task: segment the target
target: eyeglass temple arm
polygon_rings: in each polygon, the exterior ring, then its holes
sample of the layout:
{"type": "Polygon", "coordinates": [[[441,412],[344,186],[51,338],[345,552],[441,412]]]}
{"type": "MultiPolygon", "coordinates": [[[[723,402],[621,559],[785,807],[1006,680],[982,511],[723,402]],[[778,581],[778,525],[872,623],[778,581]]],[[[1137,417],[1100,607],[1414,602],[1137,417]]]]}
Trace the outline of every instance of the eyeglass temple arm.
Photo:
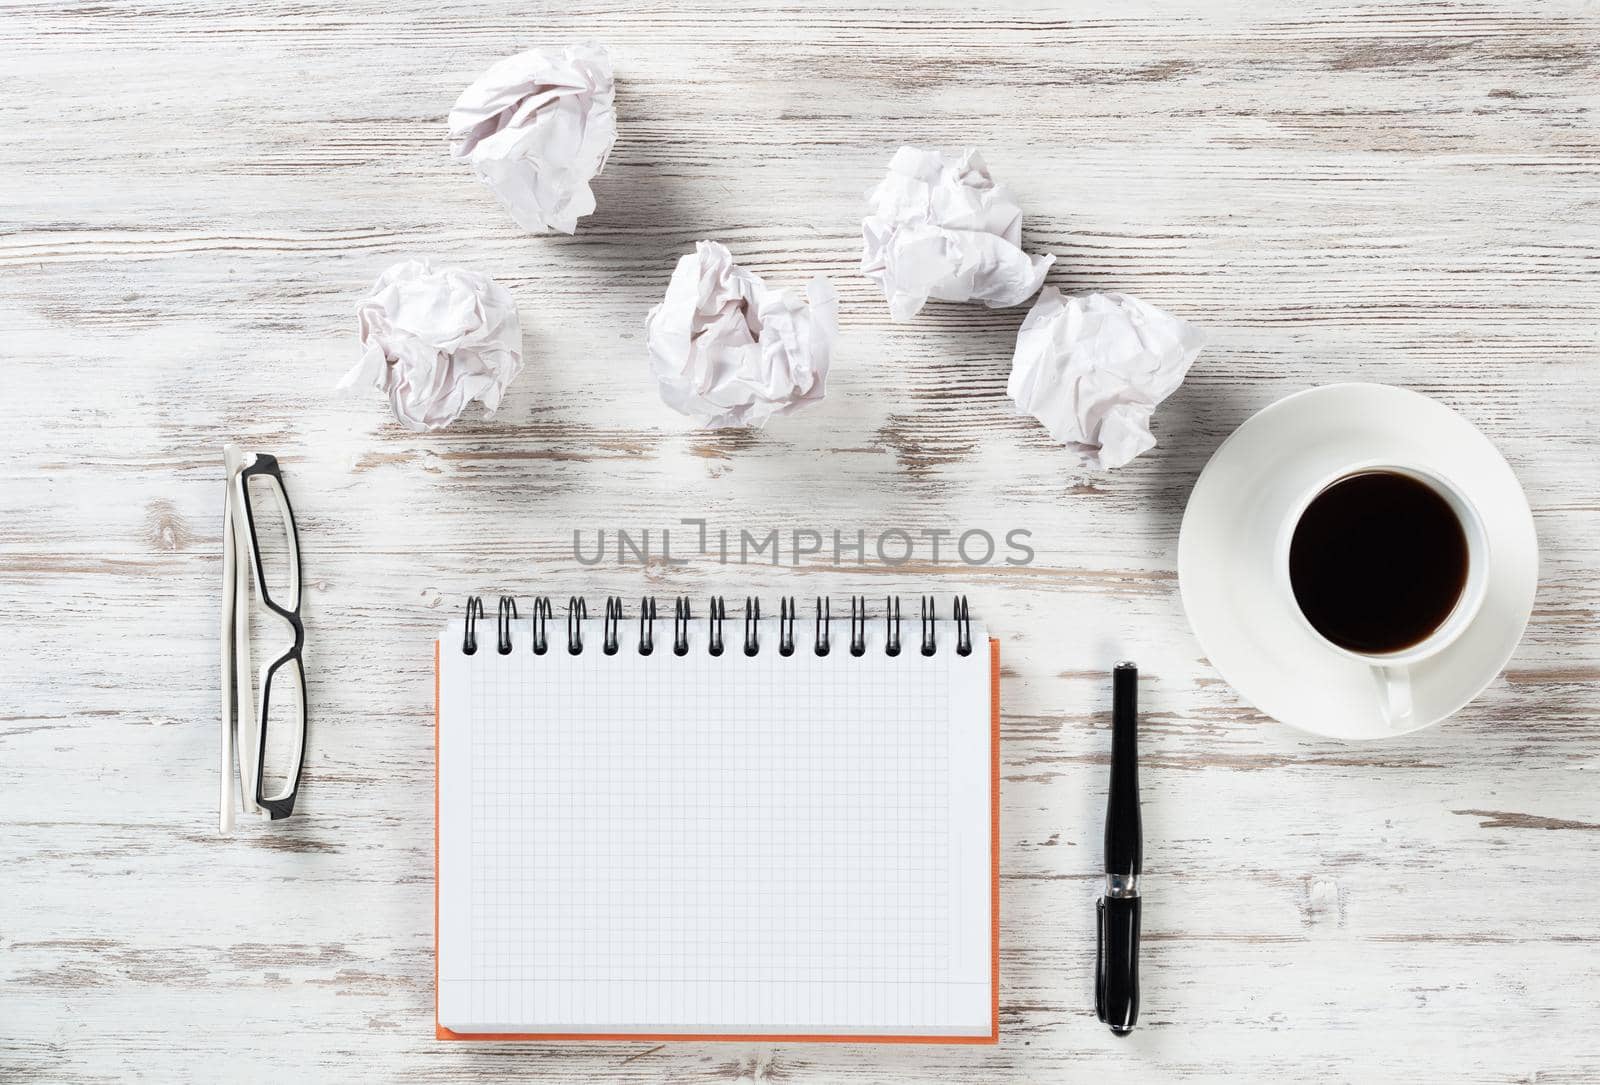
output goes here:
{"type": "Polygon", "coordinates": [[[226,835],[232,832],[235,820],[234,786],[237,774],[235,736],[237,721],[237,706],[234,661],[235,581],[237,574],[237,552],[234,540],[231,490],[238,454],[236,447],[228,444],[224,450],[226,472],[223,529],[223,564],[220,645],[221,725],[219,780],[219,833],[226,835]]]}
{"type": "MultiPolygon", "coordinates": [[[[243,475],[236,471],[230,471],[228,488],[235,554],[233,631],[234,637],[233,683],[237,693],[235,701],[235,746],[240,798],[245,812],[264,817],[268,814],[255,800],[258,769],[256,750],[260,735],[252,687],[253,668],[250,647],[250,631],[252,584],[258,575],[254,567],[254,549],[244,505],[246,498],[243,475]]],[[[240,459],[240,471],[255,460],[253,456],[240,459]]]]}

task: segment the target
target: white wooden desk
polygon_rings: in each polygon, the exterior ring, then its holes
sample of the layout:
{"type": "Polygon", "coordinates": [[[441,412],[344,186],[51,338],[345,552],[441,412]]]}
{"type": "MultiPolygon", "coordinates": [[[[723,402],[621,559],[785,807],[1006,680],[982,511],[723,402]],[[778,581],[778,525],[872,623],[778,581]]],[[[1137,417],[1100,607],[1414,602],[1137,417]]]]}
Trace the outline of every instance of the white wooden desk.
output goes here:
{"type": "Polygon", "coordinates": [[[1030,1081],[1262,1078],[1579,1081],[1600,1077],[1599,720],[1600,389],[1600,11],[1593,3],[1105,4],[532,4],[431,2],[57,4],[0,4],[0,615],[0,1080],[175,1080],[1030,1081]],[[996,1048],[687,1045],[461,1047],[432,1039],[432,636],[468,592],[906,594],[963,591],[1004,640],[1002,1043],[996,1048]],[[1182,616],[1173,570],[1183,501],[1208,455],[1249,413],[1298,388],[1352,378],[1404,384],[1448,402],[1498,442],[1530,492],[1544,553],[1533,626],[1507,672],[1459,718],[1418,738],[1359,748],[1306,739],[1250,711],[1202,658],[1182,616]],[[1069,290],[1120,289],[1203,323],[1214,343],[1158,418],[1159,449],[1114,474],[1088,474],[1003,396],[1019,310],[938,305],[901,327],[856,268],[862,198],[899,142],[979,146],[1027,210],[1027,247],[1059,254],[1051,280],[1069,290]],[[220,447],[229,438],[281,456],[299,516],[306,567],[312,726],[301,806],[292,822],[215,835],[220,447]],[[826,273],[841,291],[843,335],[827,402],[758,433],[692,433],[660,405],[645,369],[641,324],[678,255],[708,236],[779,285],[826,273]],[[614,49],[622,136],[577,238],[527,238],[446,150],[444,117],[460,89],[489,62],[524,47],[592,34],[614,49]],[[355,355],[352,304],[383,266],[413,254],[490,272],[517,297],[531,361],[497,418],[422,437],[400,430],[375,392],[342,398],[331,387],[355,355]],[[571,557],[573,529],[668,527],[701,515],[716,529],[1028,528],[1038,555],[1031,567],[585,567],[571,557]],[[1120,1043],[1092,1019],[1090,984],[1111,660],[1125,654],[1145,669],[1146,932],[1143,1027],[1120,1043]]]}

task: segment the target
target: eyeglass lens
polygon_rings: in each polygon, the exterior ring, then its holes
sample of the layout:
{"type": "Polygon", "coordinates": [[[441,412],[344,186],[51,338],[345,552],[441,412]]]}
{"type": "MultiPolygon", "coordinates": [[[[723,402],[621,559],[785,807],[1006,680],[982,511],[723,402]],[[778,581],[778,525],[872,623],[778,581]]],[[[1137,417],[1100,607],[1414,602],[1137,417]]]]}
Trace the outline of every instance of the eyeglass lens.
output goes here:
{"type": "Polygon", "coordinates": [[[245,493],[248,500],[260,558],[261,586],[267,598],[276,605],[292,612],[298,608],[300,590],[298,558],[288,502],[278,479],[265,473],[245,478],[245,493]]]}
{"type": "Polygon", "coordinates": [[[264,729],[262,736],[261,791],[264,798],[274,800],[285,798],[294,790],[303,747],[305,702],[301,669],[295,660],[290,660],[273,670],[261,692],[264,729]]]}

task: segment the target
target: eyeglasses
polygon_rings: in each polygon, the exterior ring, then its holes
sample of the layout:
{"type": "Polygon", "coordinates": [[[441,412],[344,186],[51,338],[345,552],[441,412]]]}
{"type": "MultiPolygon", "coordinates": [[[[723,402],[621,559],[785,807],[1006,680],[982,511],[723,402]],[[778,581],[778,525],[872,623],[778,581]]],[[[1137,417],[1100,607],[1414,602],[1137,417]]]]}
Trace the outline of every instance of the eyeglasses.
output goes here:
{"type": "Polygon", "coordinates": [[[224,448],[227,483],[224,522],[224,589],[221,636],[223,722],[219,828],[224,834],[232,829],[235,807],[232,791],[236,768],[244,809],[276,821],[293,812],[303,763],[307,719],[303,660],[304,630],[300,613],[302,582],[296,525],[277,461],[272,455],[244,453],[230,444],[224,448]],[[252,642],[258,624],[263,635],[282,646],[252,674],[252,642]]]}

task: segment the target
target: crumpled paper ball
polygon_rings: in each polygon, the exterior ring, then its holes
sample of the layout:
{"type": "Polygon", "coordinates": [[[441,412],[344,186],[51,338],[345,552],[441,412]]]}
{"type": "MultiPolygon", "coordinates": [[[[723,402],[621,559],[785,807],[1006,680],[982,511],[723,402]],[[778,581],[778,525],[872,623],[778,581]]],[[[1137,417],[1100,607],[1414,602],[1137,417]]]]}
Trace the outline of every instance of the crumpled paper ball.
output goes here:
{"type": "Polygon", "coordinates": [[[605,47],[588,41],[552,54],[532,49],[497,62],[463,92],[448,116],[452,156],[471,165],[523,230],[574,234],[578,219],[595,211],[595,199],[588,181],[601,172],[616,138],[613,74],[605,47]]]}
{"type": "Polygon", "coordinates": [[[1020,327],[1007,392],[1019,411],[1038,417],[1055,440],[1076,448],[1086,465],[1101,468],[1119,467],[1156,444],[1149,425],[1155,407],[1179,387],[1205,343],[1201,329],[1130,296],[1111,292],[1064,299],[1055,287],[1045,289],[1020,327]]]}
{"type": "Polygon", "coordinates": [[[894,321],[908,321],[929,301],[980,301],[991,308],[1021,304],[1038,289],[1055,257],[1026,255],[1020,248],[1022,212],[1009,190],[992,179],[982,158],[970,148],[956,162],[947,162],[939,152],[903,146],[893,155],[886,178],[868,194],[869,213],[863,224],[862,273],[882,286],[894,321]]]}
{"type": "Polygon", "coordinates": [[[388,396],[396,419],[415,432],[441,429],[455,420],[474,399],[483,403],[485,418],[494,416],[506,387],[523,370],[519,316],[510,294],[486,275],[459,268],[433,269],[425,259],[397,263],[381,274],[357,308],[362,359],[339,382],[342,389],[360,382],[373,385],[388,396]]]}
{"type": "Polygon", "coordinates": [[[663,300],[649,311],[646,322],[648,356],[664,402],[708,428],[762,426],[774,415],[788,413],[823,397],[833,342],[837,335],[838,294],[820,275],[807,286],[804,299],[792,290],[768,288],[760,277],[739,267],[725,246],[703,240],[677,263],[663,300]]]}

